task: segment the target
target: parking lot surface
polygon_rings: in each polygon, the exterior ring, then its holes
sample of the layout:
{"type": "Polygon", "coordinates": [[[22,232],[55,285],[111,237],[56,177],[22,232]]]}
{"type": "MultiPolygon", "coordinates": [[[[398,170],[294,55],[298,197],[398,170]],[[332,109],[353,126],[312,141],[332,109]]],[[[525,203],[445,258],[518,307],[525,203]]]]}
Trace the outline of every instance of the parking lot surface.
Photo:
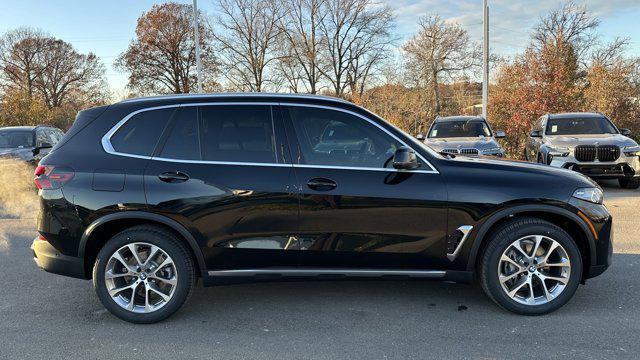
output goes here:
{"type": "Polygon", "coordinates": [[[637,359],[640,353],[640,190],[619,190],[614,183],[605,183],[606,204],[615,218],[615,251],[612,267],[601,276],[580,287],[571,303],[552,314],[539,317],[522,317],[505,312],[492,303],[477,286],[424,281],[308,282],[248,284],[211,288],[197,288],[189,302],[177,313],[165,322],[151,325],[134,325],[121,321],[107,313],[97,299],[90,282],[49,274],[36,269],[28,246],[35,235],[34,218],[0,215],[0,359],[16,358],[159,359],[169,358],[234,359],[507,359],[587,358],[592,359],[622,358],[637,359]]]}

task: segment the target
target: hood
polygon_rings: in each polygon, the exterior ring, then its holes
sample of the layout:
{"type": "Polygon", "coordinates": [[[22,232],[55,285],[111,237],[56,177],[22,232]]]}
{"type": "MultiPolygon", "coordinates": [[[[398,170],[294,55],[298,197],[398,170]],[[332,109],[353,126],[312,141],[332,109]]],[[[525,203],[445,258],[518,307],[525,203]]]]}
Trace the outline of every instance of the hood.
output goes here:
{"type": "Polygon", "coordinates": [[[485,165],[495,169],[530,173],[546,175],[552,178],[561,177],[575,182],[577,187],[600,187],[594,180],[578,172],[562,168],[553,167],[545,164],[534,163],[518,160],[509,160],[501,158],[491,157],[477,157],[457,156],[452,160],[461,162],[474,163],[480,166],[485,165]]]}
{"type": "Polygon", "coordinates": [[[474,148],[481,150],[500,147],[493,137],[458,137],[454,138],[428,138],[424,141],[426,145],[437,151],[448,148],[474,148]]]}
{"type": "Polygon", "coordinates": [[[629,146],[637,146],[636,142],[629,138],[620,134],[595,134],[591,135],[558,135],[548,136],[546,139],[546,143],[551,146],[573,147],[580,145],[595,145],[596,141],[600,145],[616,145],[622,148],[629,146]]]}
{"type": "Polygon", "coordinates": [[[23,160],[29,160],[33,158],[33,148],[0,148],[0,158],[17,158],[23,160]]]}

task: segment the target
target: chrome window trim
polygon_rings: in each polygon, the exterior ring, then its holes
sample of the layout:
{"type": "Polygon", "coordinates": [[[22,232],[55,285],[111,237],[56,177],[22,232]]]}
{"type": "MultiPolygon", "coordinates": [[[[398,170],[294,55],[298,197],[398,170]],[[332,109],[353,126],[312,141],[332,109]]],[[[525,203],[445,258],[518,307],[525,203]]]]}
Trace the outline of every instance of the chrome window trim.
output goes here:
{"type": "Polygon", "coordinates": [[[404,146],[414,149],[405,142],[379,124],[365,116],[346,109],[332,106],[312,104],[272,102],[204,102],[200,103],[174,104],[160,106],[150,107],[137,110],[127,115],[115,125],[102,137],[101,142],[104,151],[112,155],[159,161],[182,163],[225,165],[256,166],[287,167],[337,169],[374,171],[399,172],[416,173],[439,174],[435,167],[418,152],[415,153],[421,161],[432,170],[402,170],[391,168],[382,168],[360,167],[304,164],[257,163],[253,162],[235,162],[204,160],[195,160],[175,159],[131,154],[119,152],[114,149],[110,141],[112,136],[130,119],[137,114],[148,111],[186,106],[209,106],[238,105],[287,106],[310,107],[332,110],[347,113],[360,118],[375,126],[397,141],[404,146]]]}

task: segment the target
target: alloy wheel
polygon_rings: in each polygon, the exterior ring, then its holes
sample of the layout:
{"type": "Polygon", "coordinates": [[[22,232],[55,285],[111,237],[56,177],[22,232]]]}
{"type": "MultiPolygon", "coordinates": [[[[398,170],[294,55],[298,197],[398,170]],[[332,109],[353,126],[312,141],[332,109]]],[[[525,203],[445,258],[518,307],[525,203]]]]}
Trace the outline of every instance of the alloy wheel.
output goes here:
{"type": "Polygon", "coordinates": [[[126,310],[137,313],[148,313],[156,311],[166,305],[171,299],[175,293],[178,277],[175,264],[167,252],[155,245],[141,242],[126,244],[112,254],[107,263],[105,270],[105,283],[109,294],[115,303],[126,310]]]}
{"type": "Polygon", "coordinates": [[[502,289],[513,300],[524,305],[540,305],[548,303],[559,296],[566,287],[569,281],[571,269],[571,264],[568,254],[559,242],[549,237],[541,235],[530,235],[516,240],[508,246],[501,256],[498,263],[498,276],[502,289]]]}

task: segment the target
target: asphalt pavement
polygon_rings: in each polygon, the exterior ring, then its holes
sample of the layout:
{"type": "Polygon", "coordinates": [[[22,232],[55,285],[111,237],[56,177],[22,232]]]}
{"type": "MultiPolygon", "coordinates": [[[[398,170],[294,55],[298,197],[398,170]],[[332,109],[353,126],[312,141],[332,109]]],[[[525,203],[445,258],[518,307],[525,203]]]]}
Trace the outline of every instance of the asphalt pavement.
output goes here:
{"type": "Polygon", "coordinates": [[[0,359],[28,358],[45,359],[319,359],[547,359],[563,358],[598,359],[640,359],[640,190],[622,190],[607,182],[605,186],[606,204],[614,216],[616,240],[613,266],[601,276],[580,287],[570,303],[554,313],[539,317],[517,316],[501,310],[484,295],[478,286],[424,281],[366,281],[263,283],[196,289],[188,303],[168,321],[151,325],[133,325],[122,321],[107,313],[97,299],[90,282],[49,274],[36,269],[28,246],[35,235],[34,219],[0,217],[0,359]]]}

